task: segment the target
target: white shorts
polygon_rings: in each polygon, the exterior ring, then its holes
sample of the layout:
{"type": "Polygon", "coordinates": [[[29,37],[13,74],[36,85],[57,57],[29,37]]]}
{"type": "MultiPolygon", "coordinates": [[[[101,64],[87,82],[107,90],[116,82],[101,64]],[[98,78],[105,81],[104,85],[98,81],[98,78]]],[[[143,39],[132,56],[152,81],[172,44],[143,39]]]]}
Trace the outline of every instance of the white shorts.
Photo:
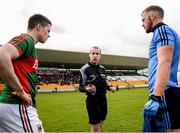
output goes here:
{"type": "Polygon", "coordinates": [[[43,125],[42,127],[42,123],[40,120],[38,116],[37,111],[34,107],[30,106],[28,107],[23,105],[15,104],[10,104],[0,103],[0,132],[44,132],[43,125]]]}

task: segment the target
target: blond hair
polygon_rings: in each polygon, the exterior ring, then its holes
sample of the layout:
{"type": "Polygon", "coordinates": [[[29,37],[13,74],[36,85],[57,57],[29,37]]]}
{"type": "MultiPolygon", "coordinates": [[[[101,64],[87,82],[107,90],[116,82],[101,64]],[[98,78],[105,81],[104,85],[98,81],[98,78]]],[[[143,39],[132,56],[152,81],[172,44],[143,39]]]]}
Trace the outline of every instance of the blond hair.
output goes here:
{"type": "Polygon", "coordinates": [[[153,11],[157,12],[158,17],[162,19],[164,18],[164,11],[160,6],[154,5],[152,5],[143,10],[141,15],[146,12],[153,11]]]}

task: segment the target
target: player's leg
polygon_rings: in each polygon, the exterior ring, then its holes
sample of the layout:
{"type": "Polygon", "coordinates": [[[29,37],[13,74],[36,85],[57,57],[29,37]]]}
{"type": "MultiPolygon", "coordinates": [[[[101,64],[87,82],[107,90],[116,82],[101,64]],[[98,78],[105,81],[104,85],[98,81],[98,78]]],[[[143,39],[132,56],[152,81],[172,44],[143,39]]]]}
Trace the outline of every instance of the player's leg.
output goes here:
{"type": "MultiPolygon", "coordinates": [[[[180,95],[180,88],[168,88],[163,95],[161,101],[162,99],[162,102],[159,110],[158,111],[156,116],[154,117],[149,117],[148,120],[150,123],[150,125],[151,131],[158,132],[166,132],[164,131],[172,132],[179,131],[180,129],[180,95]]],[[[148,131],[150,131],[149,128],[148,131]]]]}
{"type": "MultiPolygon", "coordinates": [[[[34,132],[44,132],[44,131],[41,120],[39,119],[36,108],[35,108],[31,106],[27,107],[21,106],[22,113],[24,109],[24,113],[25,111],[26,113],[27,120],[25,121],[29,121],[29,128],[34,132]]],[[[25,122],[24,124],[26,124],[25,122]]]]}
{"type": "Polygon", "coordinates": [[[167,104],[170,120],[170,129],[166,130],[172,132],[179,132],[180,130],[180,88],[176,88],[172,87],[168,89],[165,92],[165,93],[167,104]]]}
{"type": "Polygon", "coordinates": [[[0,103],[0,129],[1,129],[0,131],[3,132],[26,132],[26,131],[22,124],[22,120],[19,112],[19,105],[17,104],[10,104],[0,103]]]}

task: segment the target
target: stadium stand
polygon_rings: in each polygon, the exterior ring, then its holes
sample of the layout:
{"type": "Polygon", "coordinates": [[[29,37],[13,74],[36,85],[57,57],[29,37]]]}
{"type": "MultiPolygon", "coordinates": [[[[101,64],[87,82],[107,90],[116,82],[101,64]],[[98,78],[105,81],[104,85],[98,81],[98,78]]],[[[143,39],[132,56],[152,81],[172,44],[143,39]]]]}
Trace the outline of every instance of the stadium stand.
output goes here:
{"type": "MultiPolygon", "coordinates": [[[[44,69],[40,69],[38,75],[38,81],[37,83],[39,92],[43,92],[51,91],[49,92],[64,91],[77,91],[79,80],[80,79],[79,75],[79,71],[78,69],[74,70],[68,69],[68,70],[53,68],[42,68],[44,69]]],[[[114,77],[114,72],[110,71],[106,74],[108,74],[107,79],[109,85],[112,86],[120,88],[138,87],[142,87],[147,86],[147,77],[143,76],[133,72],[133,76],[131,72],[129,73],[128,71],[124,72],[116,72],[116,75],[122,75],[120,76],[115,76],[114,77]],[[112,74],[113,76],[111,76],[112,74]]]]}
{"type": "Polygon", "coordinates": [[[0,78],[0,92],[1,92],[3,88],[3,83],[4,83],[0,78]]]}
{"type": "MultiPolygon", "coordinates": [[[[38,56],[39,60],[39,67],[37,83],[37,88],[39,92],[42,91],[66,91],[77,90],[79,79],[79,68],[85,64],[89,59],[88,60],[88,55],[89,53],[78,52],[66,51],[55,50],[41,49],[37,49],[38,56]]],[[[138,74],[138,71],[147,68],[147,58],[135,57],[124,56],[112,55],[107,55],[103,54],[103,57],[100,63],[106,68],[108,77],[108,84],[112,86],[117,86],[121,88],[126,87],[141,85],[147,85],[147,81],[145,76],[143,75],[145,74],[138,74]]],[[[0,79],[0,89],[1,91],[3,87],[3,83],[0,79]]]]}
{"type": "MultiPolygon", "coordinates": [[[[80,77],[79,76],[79,70],[77,69],[68,69],[48,68],[39,68],[38,72],[37,87],[38,92],[49,92],[68,91],[77,91],[78,89],[78,85],[80,77]]],[[[144,76],[137,73],[135,71],[131,72],[123,70],[123,72],[121,71],[115,73],[115,72],[111,70],[112,71],[107,71],[108,77],[107,75],[107,79],[108,85],[120,88],[140,87],[146,87],[148,82],[147,80],[147,76],[144,76]],[[122,76],[117,76],[117,75],[121,75],[122,76]]],[[[3,82],[4,81],[0,80],[0,90],[2,90],[3,86],[3,82]]]]}

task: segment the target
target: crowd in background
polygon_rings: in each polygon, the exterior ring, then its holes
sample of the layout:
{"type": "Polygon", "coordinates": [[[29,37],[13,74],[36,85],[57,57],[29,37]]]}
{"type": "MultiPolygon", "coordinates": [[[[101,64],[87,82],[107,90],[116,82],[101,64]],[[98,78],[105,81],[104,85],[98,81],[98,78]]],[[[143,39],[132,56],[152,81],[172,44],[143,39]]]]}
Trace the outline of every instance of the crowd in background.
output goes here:
{"type": "Polygon", "coordinates": [[[38,75],[37,85],[38,84],[52,84],[67,85],[79,83],[79,75],[77,74],[65,74],[61,75],[38,75]]]}
{"type": "MultiPolygon", "coordinates": [[[[42,69],[38,70],[38,74],[37,83],[38,85],[49,84],[56,84],[63,85],[78,84],[80,79],[80,75],[78,70],[74,71],[68,70],[62,70],[46,68],[47,69],[42,69]]],[[[121,72],[115,71],[107,71],[107,77],[108,75],[107,79],[110,81],[112,81],[113,78],[111,77],[119,77],[115,79],[117,80],[115,81],[120,80],[120,76],[135,75],[137,75],[137,72],[135,71],[125,71],[121,72]]],[[[0,83],[4,83],[3,82],[0,78],[0,83]]]]}

